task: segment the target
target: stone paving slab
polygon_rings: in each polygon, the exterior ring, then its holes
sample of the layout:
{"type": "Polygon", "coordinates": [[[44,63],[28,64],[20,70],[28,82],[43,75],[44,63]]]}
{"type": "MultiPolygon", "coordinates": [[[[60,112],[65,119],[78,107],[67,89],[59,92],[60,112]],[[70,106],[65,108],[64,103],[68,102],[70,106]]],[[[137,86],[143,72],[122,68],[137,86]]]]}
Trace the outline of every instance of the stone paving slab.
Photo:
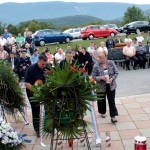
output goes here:
{"type": "MultiPolygon", "coordinates": [[[[94,104],[96,112],[97,122],[99,129],[101,137],[102,142],[101,144],[101,148],[99,147],[95,147],[94,134],[91,134],[92,138],[91,149],[94,150],[134,150],[134,137],[138,135],[142,135],[147,137],[147,150],[150,150],[150,93],[146,94],[140,95],[138,95],[119,98],[116,99],[116,103],[118,110],[119,114],[120,115],[116,117],[118,121],[118,123],[114,124],[112,124],[109,116],[109,109],[106,114],[106,118],[101,118],[99,113],[98,112],[96,103],[94,104]],[[106,131],[110,131],[111,137],[111,147],[107,147],[106,145],[105,138],[106,138],[105,133],[106,131]]],[[[32,121],[32,117],[30,109],[30,107],[28,107],[28,115],[30,123],[29,125],[24,125],[24,122],[18,123],[16,124],[14,120],[12,118],[7,116],[8,119],[12,126],[12,127],[16,128],[17,132],[22,134],[26,133],[28,136],[25,138],[33,141],[29,144],[24,143],[26,147],[22,149],[25,150],[49,150],[50,148],[50,139],[45,139],[45,141],[46,147],[42,147],[40,144],[40,139],[35,136],[35,133],[33,129],[32,121]]],[[[75,141],[73,149],[76,150],[88,150],[87,147],[81,147],[79,143],[80,142],[75,141]]],[[[67,141],[63,141],[63,149],[66,150],[70,150],[72,149],[68,147],[67,141]]],[[[86,115],[85,119],[91,122],[90,112],[87,112],[87,117],[86,115]]],[[[58,146],[57,150],[61,149],[58,146]]]]}

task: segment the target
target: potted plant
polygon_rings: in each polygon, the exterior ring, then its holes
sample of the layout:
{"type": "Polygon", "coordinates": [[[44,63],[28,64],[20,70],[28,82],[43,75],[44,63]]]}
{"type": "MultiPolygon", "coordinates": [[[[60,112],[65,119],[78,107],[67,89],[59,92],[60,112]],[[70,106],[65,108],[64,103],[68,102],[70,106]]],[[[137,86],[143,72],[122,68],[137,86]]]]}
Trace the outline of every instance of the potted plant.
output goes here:
{"type": "Polygon", "coordinates": [[[43,122],[44,123],[43,127],[44,135],[52,135],[54,130],[56,129],[57,131],[57,138],[61,137],[61,139],[69,139],[69,144],[72,139],[77,138],[84,132],[85,128],[82,128],[83,126],[86,127],[87,123],[84,119],[87,110],[89,110],[89,102],[92,101],[96,101],[98,96],[90,94],[96,87],[99,91],[101,88],[97,85],[92,84],[91,81],[88,76],[84,76],[85,70],[76,66],[76,65],[72,66],[67,63],[63,66],[62,70],[59,66],[55,66],[55,68],[50,68],[50,69],[45,72],[47,72],[46,79],[45,83],[37,82],[40,84],[36,84],[31,88],[34,92],[34,96],[32,97],[32,101],[40,102],[40,104],[43,104],[45,108],[46,114],[46,115],[43,122]]]}

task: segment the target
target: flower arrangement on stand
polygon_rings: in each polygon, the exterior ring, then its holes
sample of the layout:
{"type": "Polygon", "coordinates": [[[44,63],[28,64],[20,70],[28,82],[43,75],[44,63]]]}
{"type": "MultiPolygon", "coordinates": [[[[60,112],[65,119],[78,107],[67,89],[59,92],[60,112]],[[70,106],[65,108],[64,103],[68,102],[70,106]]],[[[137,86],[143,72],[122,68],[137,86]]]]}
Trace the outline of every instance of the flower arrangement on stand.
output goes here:
{"type": "Polygon", "coordinates": [[[19,83],[16,75],[12,70],[9,63],[6,61],[4,61],[0,60],[0,94],[0,111],[2,115],[3,119],[7,120],[5,115],[6,113],[10,115],[15,119],[16,119],[17,115],[17,111],[19,111],[22,115],[23,117],[24,111],[24,105],[25,107],[23,93],[19,85],[19,83]]]}
{"type": "Polygon", "coordinates": [[[22,142],[23,142],[22,138],[18,136],[17,131],[16,133],[15,129],[12,128],[9,123],[6,123],[5,121],[1,121],[3,122],[0,122],[0,149],[3,150],[21,150],[21,149],[23,146],[22,142]]]}
{"type": "MultiPolygon", "coordinates": [[[[62,70],[59,66],[55,66],[55,68],[51,68],[47,72],[46,79],[45,83],[40,83],[36,84],[33,86],[34,96],[32,97],[32,101],[40,102],[40,104],[43,104],[45,108],[46,114],[45,112],[46,115],[43,122],[43,134],[48,136],[49,135],[51,136],[51,140],[53,140],[54,134],[55,129],[57,131],[56,135],[56,139],[64,139],[68,140],[69,143],[74,139],[78,138],[85,133],[88,124],[84,119],[85,114],[86,116],[86,111],[89,110],[90,101],[97,101],[97,96],[91,94],[92,90],[97,89],[97,90],[101,90],[101,86],[94,84],[92,84],[88,76],[84,76],[85,70],[75,66],[71,66],[67,63],[63,66],[62,70]]],[[[55,150],[57,146],[57,142],[56,141],[56,145],[55,150]]]]}

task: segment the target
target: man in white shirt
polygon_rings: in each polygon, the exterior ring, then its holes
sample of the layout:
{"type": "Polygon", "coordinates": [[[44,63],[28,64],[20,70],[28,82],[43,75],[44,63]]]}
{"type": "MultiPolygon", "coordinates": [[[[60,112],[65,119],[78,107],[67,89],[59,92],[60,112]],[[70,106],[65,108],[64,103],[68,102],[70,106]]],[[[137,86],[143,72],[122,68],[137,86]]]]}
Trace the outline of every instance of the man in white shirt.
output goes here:
{"type": "Polygon", "coordinates": [[[94,49],[94,42],[90,42],[90,45],[87,49],[87,53],[88,51],[90,55],[93,53],[94,49]]]}
{"type": "Polygon", "coordinates": [[[137,42],[138,43],[139,41],[143,41],[141,42],[144,43],[144,38],[141,34],[141,32],[139,32],[137,38],[136,36],[137,42]]]}
{"type": "Polygon", "coordinates": [[[9,37],[7,38],[7,42],[8,46],[9,44],[14,45],[16,41],[16,39],[11,35],[13,34],[9,34],[9,37]]]}
{"type": "Polygon", "coordinates": [[[123,49],[123,53],[125,57],[126,66],[127,70],[130,70],[129,64],[130,66],[130,61],[133,60],[134,62],[134,64],[133,69],[136,70],[137,62],[138,64],[138,58],[134,55],[136,55],[136,51],[135,47],[131,46],[131,42],[130,40],[126,41],[126,45],[123,49]]]}
{"type": "Polygon", "coordinates": [[[3,35],[3,33],[0,38],[0,45],[2,46],[6,46],[7,41],[6,40],[3,35]]]}

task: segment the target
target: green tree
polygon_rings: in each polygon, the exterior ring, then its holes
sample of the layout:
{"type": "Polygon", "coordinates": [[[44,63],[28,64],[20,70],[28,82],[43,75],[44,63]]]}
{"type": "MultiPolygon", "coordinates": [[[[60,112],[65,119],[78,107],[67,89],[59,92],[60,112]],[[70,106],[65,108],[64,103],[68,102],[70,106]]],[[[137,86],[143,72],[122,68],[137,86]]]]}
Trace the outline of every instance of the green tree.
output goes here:
{"type": "Polygon", "coordinates": [[[8,32],[12,33],[15,37],[18,33],[18,31],[17,27],[11,24],[10,23],[7,27],[8,32]]]}
{"type": "Polygon", "coordinates": [[[73,27],[66,25],[68,26],[63,26],[60,28],[60,32],[61,30],[62,32],[70,28],[71,28],[73,27]]]}
{"type": "Polygon", "coordinates": [[[30,20],[28,27],[29,31],[32,31],[34,33],[36,31],[41,29],[41,27],[39,23],[37,21],[33,20],[31,22],[30,20]]]}
{"type": "Polygon", "coordinates": [[[3,34],[4,30],[4,28],[2,22],[0,22],[0,35],[3,34]]]}
{"type": "Polygon", "coordinates": [[[123,20],[124,24],[135,21],[138,21],[145,20],[144,12],[138,7],[134,6],[130,7],[128,7],[128,8],[124,15],[123,20]]]}

